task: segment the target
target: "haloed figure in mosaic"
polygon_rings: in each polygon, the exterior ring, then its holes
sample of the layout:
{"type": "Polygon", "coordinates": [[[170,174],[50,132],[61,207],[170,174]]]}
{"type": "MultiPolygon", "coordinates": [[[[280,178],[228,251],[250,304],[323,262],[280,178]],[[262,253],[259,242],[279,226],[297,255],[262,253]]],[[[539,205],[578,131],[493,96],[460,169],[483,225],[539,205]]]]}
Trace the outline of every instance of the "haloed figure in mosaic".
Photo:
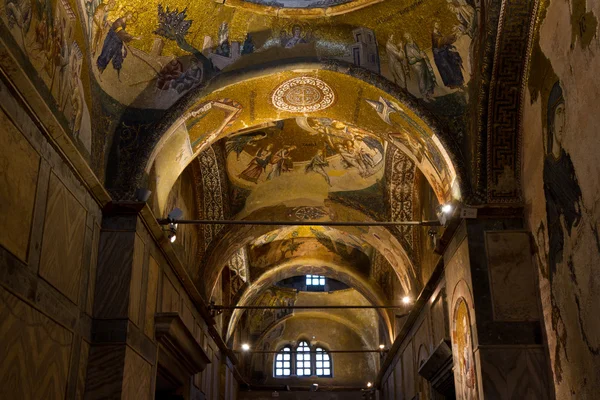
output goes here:
{"type": "Polygon", "coordinates": [[[574,227],[578,225],[582,217],[581,202],[581,192],[570,156],[565,151],[562,146],[565,128],[565,104],[560,83],[556,82],[551,91],[548,99],[547,120],[546,156],[545,156],[543,173],[544,187],[548,225],[549,249],[549,274],[551,282],[556,270],[557,264],[563,262],[563,251],[565,243],[565,233],[570,236],[574,227]]]}

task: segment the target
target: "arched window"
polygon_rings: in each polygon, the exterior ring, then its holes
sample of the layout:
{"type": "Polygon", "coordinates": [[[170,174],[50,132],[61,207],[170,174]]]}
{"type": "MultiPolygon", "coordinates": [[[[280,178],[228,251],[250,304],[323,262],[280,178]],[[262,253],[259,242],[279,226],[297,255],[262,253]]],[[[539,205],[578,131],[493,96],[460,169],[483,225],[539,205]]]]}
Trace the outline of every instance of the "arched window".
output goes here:
{"type": "Polygon", "coordinates": [[[308,377],[312,376],[323,377],[332,377],[333,372],[331,355],[324,349],[320,347],[311,348],[307,341],[300,341],[298,345],[294,350],[289,344],[278,351],[274,359],[274,377],[285,378],[294,375],[301,377],[308,377]]]}
{"type": "Polygon", "coordinates": [[[324,376],[324,377],[333,375],[332,374],[331,361],[330,356],[328,352],[321,348],[316,348],[316,352],[315,356],[316,362],[315,364],[316,368],[316,375],[319,376],[324,376]]]}
{"type": "Polygon", "coordinates": [[[311,356],[310,349],[307,342],[301,341],[296,350],[296,376],[308,376],[312,375],[311,370],[311,356]]]}
{"type": "Polygon", "coordinates": [[[275,368],[274,372],[276,377],[289,376],[291,375],[291,347],[285,347],[276,355],[275,362],[275,368]]]}

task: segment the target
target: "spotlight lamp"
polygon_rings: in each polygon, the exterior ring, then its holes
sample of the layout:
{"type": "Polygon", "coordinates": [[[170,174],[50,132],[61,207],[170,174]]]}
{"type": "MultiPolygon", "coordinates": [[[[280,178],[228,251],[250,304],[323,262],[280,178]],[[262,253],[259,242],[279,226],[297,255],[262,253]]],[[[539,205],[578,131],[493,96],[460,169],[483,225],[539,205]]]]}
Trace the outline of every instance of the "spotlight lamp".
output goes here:
{"type": "Polygon", "coordinates": [[[446,203],[437,206],[436,211],[437,216],[442,226],[445,226],[448,220],[452,217],[454,210],[454,205],[451,203],[446,203]]]}
{"type": "Polygon", "coordinates": [[[167,236],[171,243],[175,243],[178,225],[176,221],[182,218],[184,214],[180,208],[175,208],[168,214],[167,218],[169,222],[168,229],[167,228],[168,233],[167,236]]]}
{"type": "Polygon", "coordinates": [[[404,296],[402,299],[402,303],[406,305],[410,304],[411,302],[411,298],[408,296],[404,296]]]}
{"type": "Polygon", "coordinates": [[[367,385],[368,388],[371,388],[372,386],[372,382],[368,382],[367,385]]]}
{"type": "Polygon", "coordinates": [[[249,351],[250,349],[250,345],[246,343],[243,343],[241,347],[243,351],[249,351]]]}
{"type": "Polygon", "coordinates": [[[385,346],[384,344],[380,344],[379,347],[380,350],[384,350],[385,346]]]}
{"type": "Polygon", "coordinates": [[[168,227],[168,235],[167,235],[171,243],[175,243],[178,225],[179,224],[174,223],[170,223],[168,227]]]}

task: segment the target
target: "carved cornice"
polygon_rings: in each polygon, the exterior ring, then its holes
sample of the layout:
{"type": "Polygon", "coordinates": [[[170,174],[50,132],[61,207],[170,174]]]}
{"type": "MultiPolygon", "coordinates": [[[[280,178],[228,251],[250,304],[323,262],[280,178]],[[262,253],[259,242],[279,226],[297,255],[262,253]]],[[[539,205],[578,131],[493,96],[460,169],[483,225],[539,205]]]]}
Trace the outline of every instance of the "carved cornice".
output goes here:
{"type": "Polygon", "coordinates": [[[177,364],[183,369],[185,373],[191,376],[204,370],[211,361],[200,345],[185,325],[177,313],[160,313],[155,315],[155,331],[156,339],[160,345],[159,362],[162,361],[161,357],[164,353],[166,360],[176,360],[177,364]]]}

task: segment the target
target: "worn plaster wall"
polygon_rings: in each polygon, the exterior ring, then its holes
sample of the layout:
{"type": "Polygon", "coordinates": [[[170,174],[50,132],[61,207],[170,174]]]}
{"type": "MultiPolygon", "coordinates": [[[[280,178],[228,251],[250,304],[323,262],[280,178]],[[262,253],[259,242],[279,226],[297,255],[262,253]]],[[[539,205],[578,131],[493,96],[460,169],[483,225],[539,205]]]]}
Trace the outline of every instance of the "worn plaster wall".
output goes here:
{"type": "Polygon", "coordinates": [[[557,399],[592,399],[597,397],[600,386],[600,375],[592,371],[600,371],[600,321],[597,317],[600,288],[600,241],[598,233],[600,218],[600,181],[598,125],[600,84],[597,74],[600,63],[600,39],[598,35],[598,18],[600,14],[600,3],[591,1],[569,1],[553,0],[541,4],[539,29],[533,43],[528,85],[525,95],[523,142],[523,179],[526,183],[523,188],[528,223],[538,248],[536,259],[538,268],[545,323],[557,399]]]}

